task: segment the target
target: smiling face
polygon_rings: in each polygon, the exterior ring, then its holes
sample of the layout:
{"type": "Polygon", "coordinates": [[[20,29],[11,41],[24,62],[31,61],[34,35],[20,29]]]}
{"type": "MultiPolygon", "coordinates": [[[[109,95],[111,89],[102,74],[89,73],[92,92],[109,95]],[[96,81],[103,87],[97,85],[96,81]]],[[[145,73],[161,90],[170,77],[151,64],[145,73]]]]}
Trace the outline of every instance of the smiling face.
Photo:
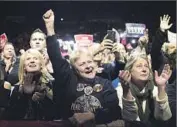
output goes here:
{"type": "Polygon", "coordinates": [[[26,72],[36,72],[41,70],[41,62],[39,57],[36,56],[38,55],[33,54],[32,50],[31,52],[26,54],[26,56],[24,60],[24,68],[26,72]]]}
{"type": "Polygon", "coordinates": [[[42,51],[46,46],[46,42],[45,35],[44,34],[39,32],[36,32],[31,35],[30,44],[31,48],[36,49],[39,51],[42,51]]]}
{"type": "Polygon", "coordinates": [[[95,70],[96,66],[95,63],[92,58],[93,57],[85,53],[81,53],[83,54],[80,54],[79,58],[74,62],[74,66],[79,74],[80,75],[85,78],[89,78],[91,79],[95,77],[96,73],[96,68],[95,70]]]}

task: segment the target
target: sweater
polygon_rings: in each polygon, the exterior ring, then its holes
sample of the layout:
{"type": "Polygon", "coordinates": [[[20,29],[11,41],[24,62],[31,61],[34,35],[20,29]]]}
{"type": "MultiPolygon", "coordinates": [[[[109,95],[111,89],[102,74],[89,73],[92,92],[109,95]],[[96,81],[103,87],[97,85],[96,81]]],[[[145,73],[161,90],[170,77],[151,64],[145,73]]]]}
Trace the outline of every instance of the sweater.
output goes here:
{"type": "Polygon", "coordinates": [[[111,84],[111,81],[96,76],[96,77],[92,79],[88,79],[78,76],[78,75],[73,67],[68,63],[66,59],[63,58],[59,49],[58,50],[59,44],[55,35],[52,36],[48,36],[47,39],[47,50],[54,69],[54,75],[55,81],[53,87],[54,100],[57,105],[60,115],[62,119],[67,119],[72,116],[75,112],[80,112],[80,113],[84,112],[89,111],[93,112],[95,115],[95,120],[97,124],[107,123],[117,119],[121,118],[121,111],[119,106],[118,105],[119,101],[117,96],[116,91],[111,84]],[[101,86],[103,90],[96,92],[94,91],[87,95],[88,92],[96,86],[96,85],[101,86]],[[83,91],[88,91],[86,92],[83,91]]]}

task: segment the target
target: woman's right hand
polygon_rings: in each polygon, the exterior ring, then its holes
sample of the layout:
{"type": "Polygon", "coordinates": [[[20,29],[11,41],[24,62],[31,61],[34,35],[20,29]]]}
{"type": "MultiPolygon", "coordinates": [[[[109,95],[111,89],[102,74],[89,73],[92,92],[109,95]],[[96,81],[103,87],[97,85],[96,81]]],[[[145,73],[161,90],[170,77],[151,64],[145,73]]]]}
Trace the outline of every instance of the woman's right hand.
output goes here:
{"type": "Polygon", "coordinates": [[[129,71],[125,70],[121,70],[119,73],[119,78],[123,88],[128,89],[129,88],[129,84],[131,79],[131,75],[129,71]]]}
{"type": "Polygon", "coordinates": [[[165,15],[162,17],[160,17],[160,29],[163,33],[164,32],[169,29],[170,29],[173,24],[171,23],[170,25],[169,22],[171,17],[169,15],[165,15]]]}
{"type": "Polygon", "coordinates": [[[55,34],[54,29],[54,21],[55,17],[54,13],[51,9],[47,11],[43,16],[43,20],[44,20],[47,31],[47,35],[50,36],[54,35],[55,34]]]}
{"type": "Polygon", "coordinates": [[[26,94],[32,94],[34,92],[36,85],[36,81],[33,80],[34,76],[34,74],[32,73],[27,73],[25,77],[24,75],[24,84],[22,86],[22,91],[26,94]]]}
{"type": "Polygon", "coordinates": [[[121,84],[121,85],[123,89],[123,97],[127,100],[132,101],[133,99],[132,92],[131,94],[130,85],[129,87],[131,80],[131,76],[130,72],[126,70],[123,70],[119,72],[119,77],[121,84]]]}

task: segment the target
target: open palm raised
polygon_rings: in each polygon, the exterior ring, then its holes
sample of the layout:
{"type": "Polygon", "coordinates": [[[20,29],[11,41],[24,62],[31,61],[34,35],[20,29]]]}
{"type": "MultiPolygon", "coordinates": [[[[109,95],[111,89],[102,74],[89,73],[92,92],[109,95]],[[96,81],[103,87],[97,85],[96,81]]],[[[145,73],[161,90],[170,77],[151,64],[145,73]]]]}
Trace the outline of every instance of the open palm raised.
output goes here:
{"type": "Polygon", "coordinates": [[[166,83],[169,79],[172,73],[171,69],[170,71],[170,66],[167,64],[166,63],[161,74],[160,75],[159,77],[157,70],[156,72],[155,70],[155,81],[158,87],[165,87],[166,85],[166,83]]]}
{"type": "Polygon", "coordinates": [[[162,17],[160,17],[160,28],[164,33],[166,29],[167,30],[170,29],[173,24],[171,23],[170,25],[169,22],[171,17],[169,15],[165,15],[162,17]]]}

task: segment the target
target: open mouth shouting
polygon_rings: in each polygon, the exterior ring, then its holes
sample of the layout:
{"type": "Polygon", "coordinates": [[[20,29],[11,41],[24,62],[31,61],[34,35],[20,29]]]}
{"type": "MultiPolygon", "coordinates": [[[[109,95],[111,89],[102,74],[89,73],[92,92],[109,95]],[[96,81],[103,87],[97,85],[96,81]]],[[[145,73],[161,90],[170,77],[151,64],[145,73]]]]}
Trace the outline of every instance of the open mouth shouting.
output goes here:
{"type": "Polygon", "coordinates": [[[95,72],[93,67],[91,67],[85,70],[85,77],[88,78],[94,78],[96,72],[95,72]]]}

